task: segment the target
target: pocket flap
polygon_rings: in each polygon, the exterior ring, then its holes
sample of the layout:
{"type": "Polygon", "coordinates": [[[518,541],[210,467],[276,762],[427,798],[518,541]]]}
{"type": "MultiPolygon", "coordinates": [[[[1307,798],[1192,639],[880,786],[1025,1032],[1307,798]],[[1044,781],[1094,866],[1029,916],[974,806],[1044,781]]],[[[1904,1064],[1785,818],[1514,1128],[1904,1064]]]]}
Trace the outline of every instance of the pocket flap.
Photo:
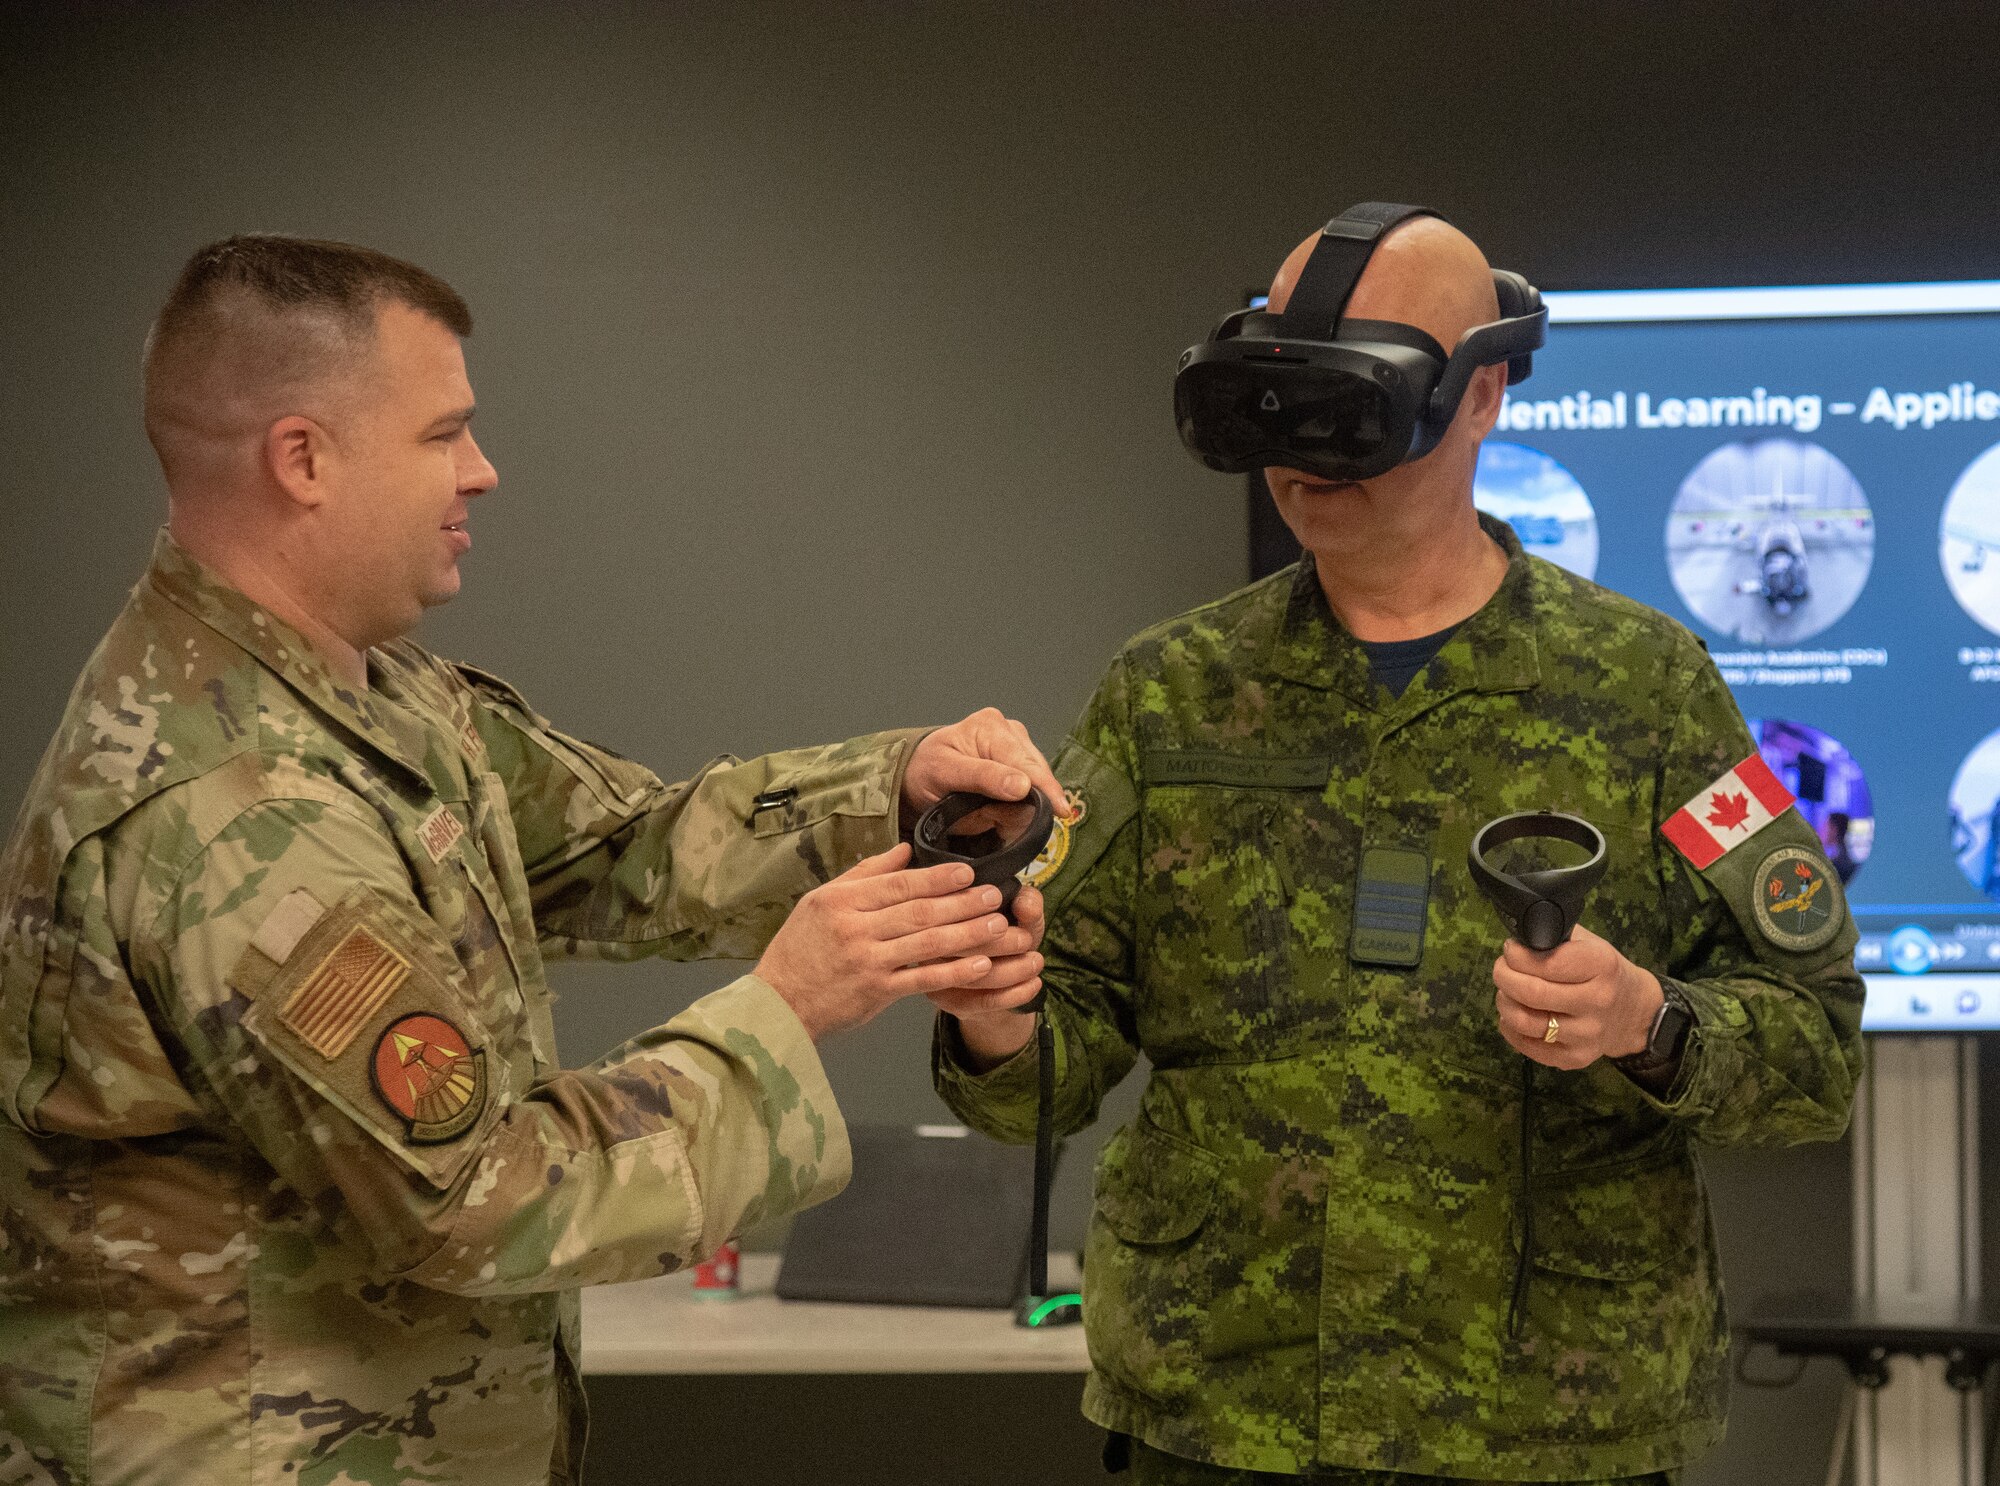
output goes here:
{"type": "Polygon", "coordinates": [[[1690,1155],[1675,1154],[1572,1173],[1536,1174],[1534,1264],[1551,1272],[1609,1281],[1636,1280],[1679,1258],[1703,1239],[1708,1223],[1705,1193],[1690,1155]]]}
{"type": "Polygon", "coordinates": [[[1218,1159],[1204,1150],[1175,1139],[1143,1123],[1122,1129],[1105,1147],[1099,1158],[1096,1176],[1096,1205],[1111,1230],[1126,1242],[1136,1244],[1168,1244],[1186,1238],[1200,1227],[1212,1208],[1221,1167],[1218,1159]]]}

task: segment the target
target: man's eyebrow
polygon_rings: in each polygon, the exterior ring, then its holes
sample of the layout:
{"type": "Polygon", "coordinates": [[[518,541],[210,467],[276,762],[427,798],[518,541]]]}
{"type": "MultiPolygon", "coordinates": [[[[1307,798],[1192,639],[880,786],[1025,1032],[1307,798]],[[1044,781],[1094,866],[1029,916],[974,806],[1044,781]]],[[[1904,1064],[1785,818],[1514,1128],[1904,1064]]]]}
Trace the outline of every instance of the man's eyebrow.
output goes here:
{"type": "Polygon", "coordinates": [[[425,430],[426,437],[470,424],[477,407],[469,405],[436,418],[425,430]]]}

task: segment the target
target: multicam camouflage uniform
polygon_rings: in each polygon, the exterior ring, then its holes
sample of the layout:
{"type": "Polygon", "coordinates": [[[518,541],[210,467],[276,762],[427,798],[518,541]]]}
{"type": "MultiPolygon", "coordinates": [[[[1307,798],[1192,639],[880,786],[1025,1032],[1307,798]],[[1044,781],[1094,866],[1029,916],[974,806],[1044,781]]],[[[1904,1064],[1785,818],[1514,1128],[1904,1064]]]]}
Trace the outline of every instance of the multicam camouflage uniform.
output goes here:
{"type": "MultiPolygon", "coordinates": [[[[1138,1117],[1104,1148],[1086,1250],[1085,1312],[1093,1367],[1083,1408],[1098,1423],[1190,1460],[1284,1474],[1343,1468],[1513,1480],[1600,1480],[1675,1468],[1721,1436],[1728,1339],[1696,1146],[1831,1140],[1843,1132],[1861,1059],[1853,931],[1813,831],[1790,809],[1700,872],[1659,834],[1664,821],[1755,750],[1726,686],[1695,639],[1663,616],[1524,554],[1504,524],[1484,523],[1510,557],[1504,584],[1399,699],[1374,683],[1362,648],[1333,621],[1310,563],[1140,634],[1119,656],[1057,760],[1058,777],[1087,810],[1045,878],[1061,1130],[1082,1128],[1142,1050],[1153,1065],[1138,1117]],[[1521,1060],[1497,1034],[1491,968],[1505,933],[1465,870],[1470,837],[1490,817],[1531,808],[1571,811],[1604,830],[1612,863],[1582,919],[1635,962],[1679,983],[1697,1018],[1677,1079],[1656,1099],[1610,1065],[1533,1073],[1532,1263],[1517,1330],[1508,1320],[1520,1231],[1521,1060]],[[1351,956],[1353,902],[1363,847],[1411,848],[1429,854],[1426,934],[1415,969],[1366,966],[1351,956]],[[1753,897],[1801,868],[1818,877],[1811,933],[1761,928],[1753,897]]],[[[938,1089],[963,1119],[1002,1138],[1027,1139],[1033,1127],[1034,1047],[980,1078],[970,1075],[945,1024],[934,1056],[938,1089]]]]}
{"type": "Polygon", "coordinates": [[[900,773],[916,733],[711,766],[680,786],[551,728],[503,683],[401,643],[373,652],[368,692],[346,690],[297,635],[204,571],[163,534],[149,572],[83,674],[0,867],[0,1482],[506,1483],[572,1479],[582,1439],[575,1286],[658,1275],[707,1252],[743,1225],[833,1196],[850,1174],[846,1132],[809,1037],[770,987],[746,976],[581,1071],[557,1065],[544,956],[754,956],[802,892],[894,838],[900,773]]]}

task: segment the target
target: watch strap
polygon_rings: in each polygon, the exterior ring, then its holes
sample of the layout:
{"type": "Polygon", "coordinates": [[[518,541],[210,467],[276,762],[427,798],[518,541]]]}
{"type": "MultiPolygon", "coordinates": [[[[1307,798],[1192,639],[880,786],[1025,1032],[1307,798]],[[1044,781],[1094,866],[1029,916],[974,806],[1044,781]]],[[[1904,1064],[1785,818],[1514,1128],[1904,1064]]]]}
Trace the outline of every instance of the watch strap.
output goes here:
{"type": "Polygon", "coordinates": [[[1611,1059],[1614,1064],[1628,1073],[1651,1074],[1661,1072],[1677,1063],[1683,1052],[1694,1021],[1691,1005],[1676,983],[1664,977],[1659,977],[1663,1000],[1650,1029],[1647,1046],[1641,1052],[1611,1059]]]}

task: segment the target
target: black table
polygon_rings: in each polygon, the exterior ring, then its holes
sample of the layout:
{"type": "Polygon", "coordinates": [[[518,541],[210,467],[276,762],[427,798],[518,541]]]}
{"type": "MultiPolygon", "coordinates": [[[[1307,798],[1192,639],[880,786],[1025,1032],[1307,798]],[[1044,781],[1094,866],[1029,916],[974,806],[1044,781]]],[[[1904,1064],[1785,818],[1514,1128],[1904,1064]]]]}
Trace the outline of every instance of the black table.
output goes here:
{"type": "Polygon", "coordinates": [[[1903,1301],[1883,1304],[1813,1291],[1767,1297],[1737,1327],[1747,1342],[1772,1346],[1779,1354],[1802,1357],[1829,1356],[1842,1361],[1857,1384],[1875,1389],[1886,1385],[1891,1356],[1943,1357],[1950,1386],[1967,1392],[1981,1388],[1988,1368],[2000,1357],[2000,1306],[1988,1301],[1929,1306],[1903,1301]]]}

